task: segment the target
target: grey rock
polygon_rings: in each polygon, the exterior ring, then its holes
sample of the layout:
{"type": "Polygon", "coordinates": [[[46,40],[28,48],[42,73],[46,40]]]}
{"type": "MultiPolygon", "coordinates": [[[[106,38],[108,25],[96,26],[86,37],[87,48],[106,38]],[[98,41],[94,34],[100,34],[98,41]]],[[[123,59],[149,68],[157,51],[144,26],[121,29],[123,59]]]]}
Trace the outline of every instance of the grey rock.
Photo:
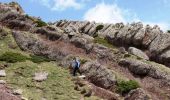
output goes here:
{"type": "Polygon", "coordinates": [[[160,62],[166,65],[170,66],[170,50],[169,50],[167,51],[166,51],[159,55],[159,57],[158,57],[160,62]]]}
{"type": "Polygon", "coordinates": [[[121,59],[119,63],[119,64],[124,66],[125,67],[126,67],[134,74],[143,76],[148,75],[150,71],[151,65],[144,63],[139,60],[131,59],[121,59]]]}
{"type": "Polygon", "coordinates": [[[128,44],[133,44],[133,38],[137,33],[143,26],[142,23],[138,22],[139,23],[133,23],[129,25],[124,26],[127,27],[128,27],[128,31],[125,39],[125,43],[128,44]]]}
{"type": "Polygon", "coordinates": [[[40,82],[46,80],[48,76],[48,73],[46,72],[37,72],[39,73],[35,73],[35,75],[33,79],[36,81],[40,82]]]}
{"type": "Polygon", "coordinates": [[[92,62],[87,62],[80,68],[81,72],[85,75],[87,79],[96,85],[101,87],[104,88],[110,88],[115,85],[116,81],[116,76],[109,70],[108,70],[106,66],[103,66],[97,62],[91,61],[92,62]]]}
{"type": "Polygon", "coordinates": [[[22,89],[17,89],[15,90],[14,90],[13,94],[16,95],[22,95],[23,91],[22,89]]]}
{"type": "Polygon", "coordinates": [[[0,77],[5,77],[6,75],[6,74],[5,70],[0,70],[0,77]]]}
{"type": "Polygon", "coordinates": [[[145,29],[143,28],[139,30],[136,34],[133,39],[133,43],[135,46],[139,46],[142,45],[142,41],[145,35],[145,29]]]}
{"type": "Polygon", "coordinates": [[[62,35],[63,34],[62,30],[61,30],[58,28],[54,28],[51,26],[47,26],[49,27],[44,27],[35,29],[35,31],[34,32],[39,34],[46,35],[46,37],[50,40],[55,41],[53,40],[58,40],[62,35]]]}
{"type": "MultiPolygon", "coordinates": [[[[83,32],[87,34],[88,34],[89,30],[94,26],[94,23],[91,23],[89,24],[85,27],[83,32]]],[[[89,35],[90,35],[90,34],[89,33],[89,35]]]]}
{"type": "Polygon", "coordinates": [[[146,60],[149,60],[149,57],[142,51],[134,47],[129,47],[128,50],[129,53],[139,57],[146,60]]]}
{"type": "Polygon", "coordinates": [[[145,37],[143,39],[143,43],[142,43],[145,47],[149,47],[148,46],[158,35],[159,34],[162,32],[160,31],[159,27],[155,27],[153,30],[151,27],[146,27],[145,33],[145,37]]]}
{"type": "Polygon", "coordinates": [[[125,100],[151,100],[150,95],[145,92],[142,88],[138,88],[134,90],[131,90],[125,98],[125,100]]]}
{"type": "Polygon", "coordinates": [[[6,81],[4,80],[0,80],[0,84],[6,84],[6,81]]]}
{"type": "Polygon", "coordinates": [[[165,34],[161,33],[163,34],[159,34],[152,42],[149,47],[149,51],[151,52],[152,56],[156,56],[161,53],[165,50],[170,46],[170,34],[168,33],[163,33],[165,34]]]}

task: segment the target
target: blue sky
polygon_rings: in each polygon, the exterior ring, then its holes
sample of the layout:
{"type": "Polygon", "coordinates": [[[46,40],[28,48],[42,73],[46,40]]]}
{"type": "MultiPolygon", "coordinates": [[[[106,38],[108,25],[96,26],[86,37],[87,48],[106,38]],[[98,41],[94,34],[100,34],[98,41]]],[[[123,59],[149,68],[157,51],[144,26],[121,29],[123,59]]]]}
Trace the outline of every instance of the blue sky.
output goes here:
{"type": "Polygon", "coordinates": [[[160,26],[162,30],[170,29],[170,24],[169,26],[170,20],[170,0],[0,0],[1,2],[5,2],[16,1],[21,5],[26,13],[33,16],[40,16],[43,20],[48,21],[54,21],[62,19],[75,20],[86,20],[99,22],[108,23],[124,22],[125,23],[129,22],[130,23],[136,21],[140,21],[144,23],[145,24],[155,25],[156,24],[160,26]]]}

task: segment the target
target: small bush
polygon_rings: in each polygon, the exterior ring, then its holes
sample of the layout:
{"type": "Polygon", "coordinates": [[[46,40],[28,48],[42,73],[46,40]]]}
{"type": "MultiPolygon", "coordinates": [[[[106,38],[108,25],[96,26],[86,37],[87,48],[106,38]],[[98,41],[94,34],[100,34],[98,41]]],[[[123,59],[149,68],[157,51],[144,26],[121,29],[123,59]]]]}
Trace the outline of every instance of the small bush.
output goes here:
{"type": "Polygon", "coordinates": [[[128,81],[122,81],[118,82],[118,89],[117,87],[119,93],[120,92],[122,94],[128,93],[130,91],[139,87],[140,87],[138,83],[139,82],[133,81],[135,80],[132,80],[128,81]]]}
{"type": "Polygon", "coordinates": [[[33,21],[34,21],[34,18],[30,16],[27,14],[26,13],[25,17],[33,21]]]}
{"type": "Polygon", "coordinates": [[[21,62],[22,62],[28,59],[29,58],[19,53],[7,52],[5,53],[0,56],[0,61],[5,61],[10,63],[21,62]]]}
{"type": "Polygon", "coordinates": [[[36,21],[34,22],[37,23],[37,27],[47,26],[46,22],[45,22],[40,19],[39,19],[36,21]]]}
{"type": "Polygon", "coordinates": [[[35,63],[48,62],[52,61],[48,58],[41,56],[33,55],[29,55],[31,56],[30,60],[35,63]]]}
{"type": "Polygon", "coordinates": [[[98,25],[96,28],[96,32],[102,29],[103,29],[104,26],[102,25],[98,25]]]}
{"type": "Polygon", "coordinates": [[[168,33],[170,33],[170,30],[167,30],[168,33]]]}
{"type": "Polygon", "coordinates": [[[97,32],[102,29],[103,29],[104,26],[103,25],[99,25],[96,27],[96,31],[93,35],[94,39],[95,37],[99,37],[98,36],[97,32]]]}

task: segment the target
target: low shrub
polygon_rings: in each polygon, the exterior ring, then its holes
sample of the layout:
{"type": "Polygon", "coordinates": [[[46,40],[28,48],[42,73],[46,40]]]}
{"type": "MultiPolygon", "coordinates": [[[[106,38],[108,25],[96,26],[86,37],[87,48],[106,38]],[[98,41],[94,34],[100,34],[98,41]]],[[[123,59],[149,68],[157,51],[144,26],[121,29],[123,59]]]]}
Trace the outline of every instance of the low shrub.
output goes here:
{"type": "Polygon", "coordinates": [[[10,63],[21,62],[22,62],[28,59],[29,58],[19,53],[9,52],[5,52],[4,54],[0,55],[0,61],[5,61],[10,63]]]}
{"type": "Polygon", "coordinates": [[[94,39],[95,37],[99,37],[98,36],[97,32],[102,29],[103,29],[104,26],[103,25],[99,25],[96,27],[96,31],[93,35],[94,39]]]}
{"type": "Polygon", "coordinates": [[[35,63],[48,62],[52,61],[48,58],[41,56],[34,55],[30,55],[30,57],[32,58],[28,59],[35,63]]]}
{"type": "Polygon", "coordinates": [[[138,83],[139,82],[133,81],[135,80],[126,81],[122,80],[124,81],[119,81],[117,86],[119,86],[117,88],[119,93],[124,94],[128,93],[130,91],[139,87],[140,87],[138,83]]]}
{"type": "Polygon", "coordinates": [[[103,29],[104,26],[102,25],[98,25],[96,28],[96,32],[102,29],[103,29]]]}
{"type": "Polygon", "coordinates": [[[27,14],[26,13],[25,17],[33,21],[34,21],[34,18],[30,16],[27,14]]]}
{"type": "Polygon", "coordinates": [[[167,30],[168,33],[170,33],[170,30],[167,30]]]}
{"type": "Polygon", "coordinates": [[[36,21],[34,22],[37,23],[37,27],[47,26],[47,23],[43,21],[40,19],[39,19],[36,21]]]}

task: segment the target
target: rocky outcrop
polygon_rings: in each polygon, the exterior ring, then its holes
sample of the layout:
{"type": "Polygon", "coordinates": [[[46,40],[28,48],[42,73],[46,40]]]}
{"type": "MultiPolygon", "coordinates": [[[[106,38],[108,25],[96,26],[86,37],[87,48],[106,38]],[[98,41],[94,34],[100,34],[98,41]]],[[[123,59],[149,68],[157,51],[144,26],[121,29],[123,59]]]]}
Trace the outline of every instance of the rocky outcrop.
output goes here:
{"type": "Polygon", "coordinates": [[[150,73],[150,67],[152,67],[148,64],[144,63],[139,60],[131,59],[123,59],[120,61],[120,65],[124,65],[123,66],[128,68],[132,73],[137,75],[144,76],[148,75],[149,71],[150,73]]]}
{"type": "Polygon", "coordinates": [[[0,13],[3,15],[0,15],[1,17],[0,18],[0,22],[4,25],[12,29],[22,30],[29,31],[34,25],[33,26],[33,21],[32,20],[27,18],[25,15],[21,15],[15,12],[8,12],[6,13],[2,13],[4,14],[0,13]]]}
{"type": "Polygon", "coordinates": [[[80,68],[82,69],[80,69],[83,74],[85,74],[85,75],[89,81],[98,86],[103,88],[108,89],[114,86],[116,82],[116,77],[111,71],[107,69],[108,68],[104,66],[97,62],[91,61],[92,62],[87,62],[80,68]]]}
{"type": "Polygon", "coordinates": [[[153,62],[149,62],[141,60],[139,60],[131,58],[126,58],[128,59],[124,59],[120,60],[119,64],[122,66],[127,67],[132,73],[143,77],[144,76],[149,76],[156,79],[161,79],[168,83],[169,85],[170,83],[170,72],[169,68],[165,68],[167,67],[153,62]]]}
{"type": "Polygon", "coordinates": [[[47,39],[48,38],[50,40],[54,41],[59,39],[62,35],[63,31],[58,28],[50,26],[45,27],[37,28],[33,31],[38,34],[45,35],[47,39]]]}
{"type": "Polygon", "coordinates": [[[141,88],[137,88],[137,89],[130,91],[127,96],[126,96],[124,100],[151,100],[150,96],[142,89],[141,88]]]}
{"type": "Polygon", "coordinates": [[[60,50],[60,49],[49,45],[45,42],[40,39],[37,38],[37,35],[32,33],[19,31],[13,31],[13,35],[16,41],[16,42],[21,49],[23,50],[32,52],[37,55],[42,55],[48,57],[52,59],[59,59],[57,60],[61,59],[60,60],[64,58],[64,57],[68,55],[68,54],[60,50]]]}
{"type": "Polygon", "coordinates": [[[149,58],[145,53],[138,49],[133,47],[129,47],[128,50],[129,53],[139,57],[146,60],[149,60],[149,58]]]}

